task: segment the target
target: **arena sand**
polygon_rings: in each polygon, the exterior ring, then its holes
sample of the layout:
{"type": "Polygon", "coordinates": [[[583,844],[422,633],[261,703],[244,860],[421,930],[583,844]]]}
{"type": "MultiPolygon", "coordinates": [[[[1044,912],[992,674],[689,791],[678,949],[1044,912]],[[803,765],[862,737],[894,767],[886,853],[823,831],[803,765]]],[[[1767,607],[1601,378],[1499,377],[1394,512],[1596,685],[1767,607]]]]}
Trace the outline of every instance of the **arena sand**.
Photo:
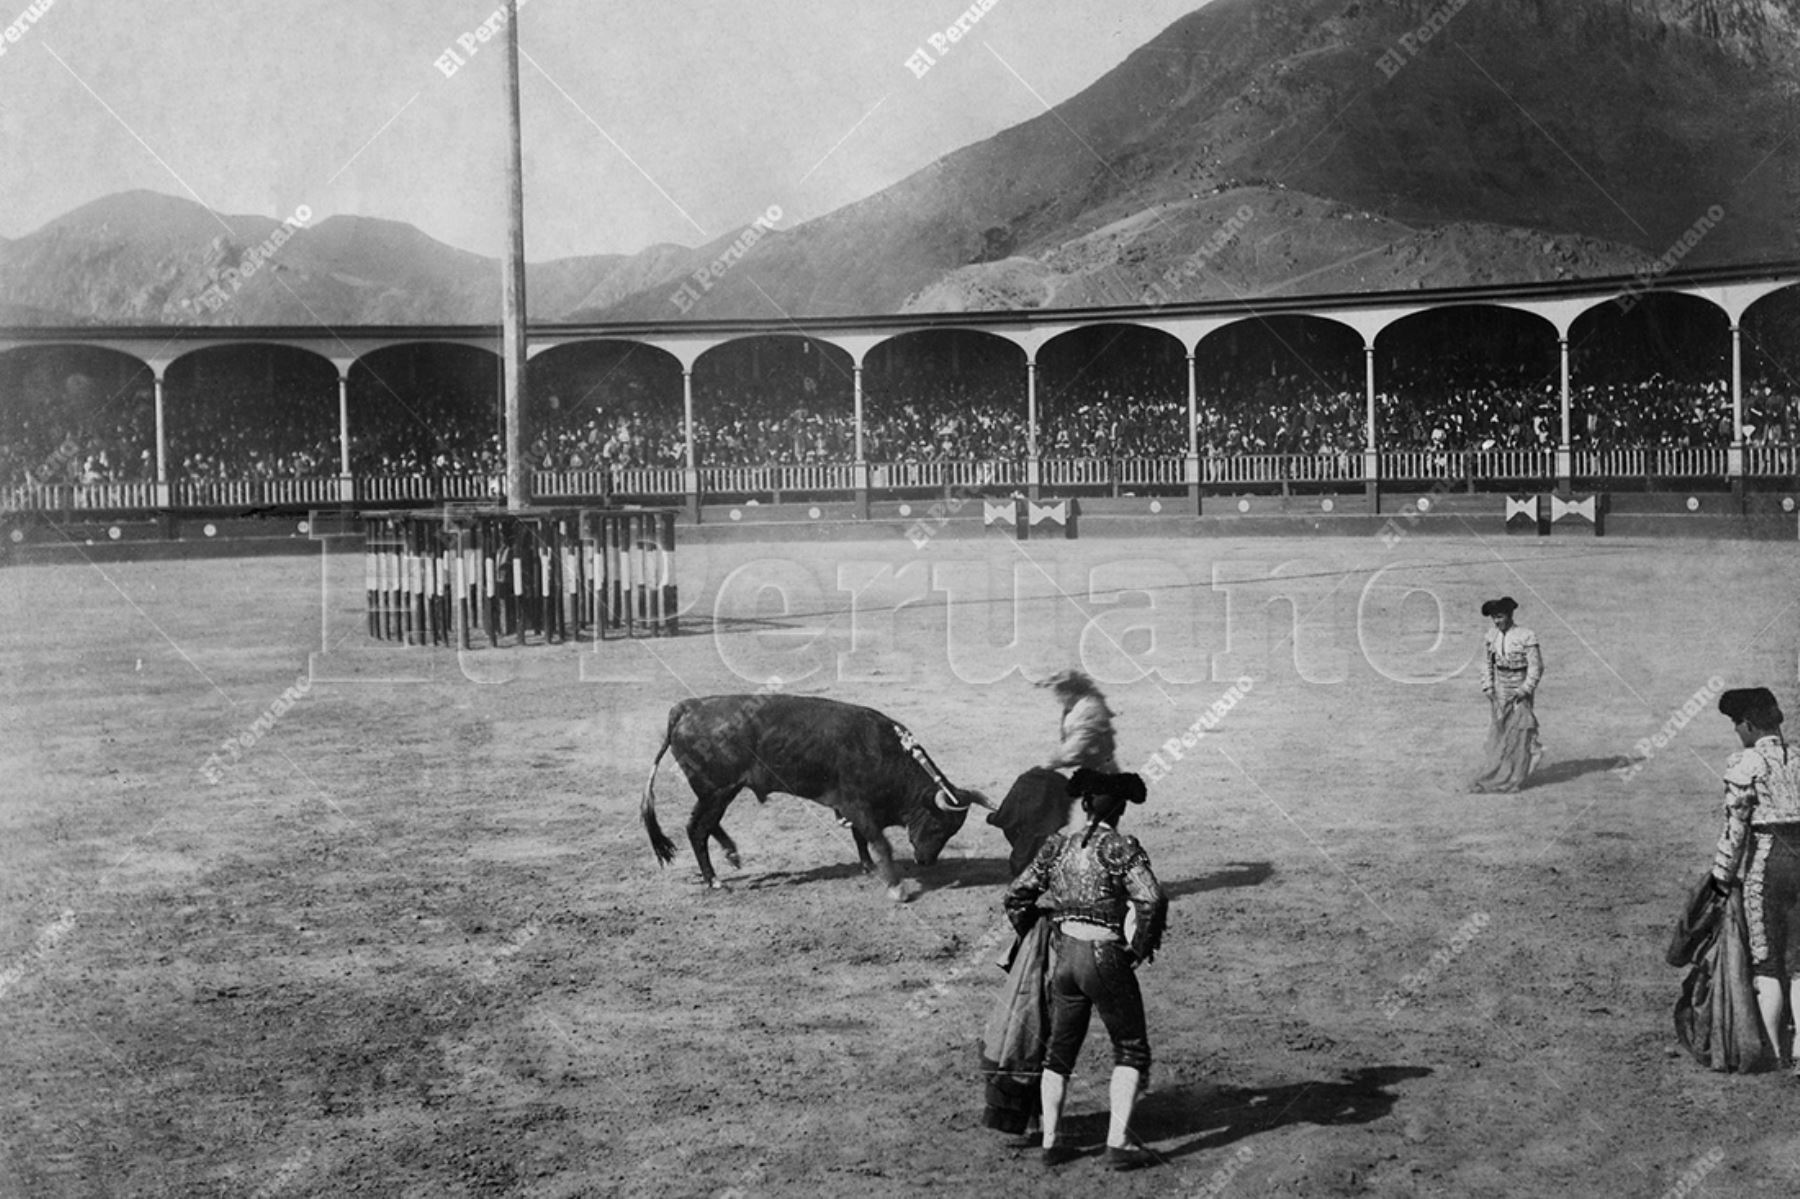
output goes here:
{"type": "MultiPolygon", "coordinates": [[[[540,1196],[1137,1195],[1790,1195],[1800,1188],[1800,1082],[1711,1075],[1675,1051],[1669,1014],[1681,976],[1661,963],[1667,928],[1710,853],[1730,726],[1704,713],[1629,775],[1615,768],[1714,675],[1796,696],[1797,556],[1790,545],[1413,537],[1392,548],[1372,540],[742,545],[681,550],[682,637],[455,654],[372,643],[363,633],[360,558],[41,566],[0,571],[5,721],[0,879],[0,1194],[540,1196]],[[1051,1175],[980,1127],[975,1041],[997,984],[1005,842],[976,815],[904,907],[856,869],[849,837],[815,804],[743,797],[726,819],[746,858],[719,893],[698,887],[688,851],[659,869],[637,820],[640,791],[674,699],[774,685],[877,706],[911,726],[954,780],[1000,793],[1053,746],[1056,709],[1027,679],[1085,663],[1118,709],[1122,759],[1137,767],[1247,676],[1248,690],[1127,819],[1176,898],[1166,950],[1142,975],[1157,1063],[1138,1129],[1165,1164],[1115,1179],[1090,1157],[1051,1175]],[[1481,598],[1513,594],[1549,659],[1539,707],[1549,754],[1538,784],[1515,796],[1468,795],[1486,720],[1473,669],[1481,598]]],[[[1106,1039],[1095,1025],[1072,1094],[1076,1133],[1097,1144],[1104,1131],[1106,1039]]],[[[692,796],[666,761],[658,790],[664,825],[679,831],[692,796]]]]}

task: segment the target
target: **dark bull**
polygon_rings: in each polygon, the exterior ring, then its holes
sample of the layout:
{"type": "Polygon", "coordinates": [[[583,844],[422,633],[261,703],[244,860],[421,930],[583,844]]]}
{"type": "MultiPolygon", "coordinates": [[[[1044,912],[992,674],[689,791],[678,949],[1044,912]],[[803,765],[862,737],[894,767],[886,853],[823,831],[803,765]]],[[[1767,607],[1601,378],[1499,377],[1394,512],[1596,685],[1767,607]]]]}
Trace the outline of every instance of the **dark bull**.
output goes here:
{"type": "Polygon", "coordinates": [[[654,810],[654,780],[662,758],[672,749],[698,800],[686,828],[704,883],[718,887],[707,841],[716,841],[733,867],[741,864],[736,845],[720,826],[727,807],[746,787],[762,802],[777,791],[826,805],[851,827],[863,866],[874,867],[895,900],[904,896],[885,828],[905,827],[919,865],[931,865],[964,822],[970,805],[993,807],[982,793],[953,786],[905,728],[876,710],[823,698],[765,693],[718,696],[680,701],[671,708],[664,742],[657,752],[643,796],[641,814],[656,856],[665,864],[674,858],[674,844],[661,830],[654,810]]]}

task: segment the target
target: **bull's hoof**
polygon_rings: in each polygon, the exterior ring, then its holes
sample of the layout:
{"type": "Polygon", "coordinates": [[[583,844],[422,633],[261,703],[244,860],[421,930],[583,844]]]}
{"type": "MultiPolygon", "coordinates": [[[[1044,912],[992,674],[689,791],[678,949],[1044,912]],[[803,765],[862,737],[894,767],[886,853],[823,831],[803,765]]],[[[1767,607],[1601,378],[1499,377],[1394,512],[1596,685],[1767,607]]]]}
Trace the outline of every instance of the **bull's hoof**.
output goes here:
{"type": "Polygon", "coordinates": [[[888,899],[897,904],[908,903],[918,895],[918,889],[903,882],[887,888],[888,899]]]}

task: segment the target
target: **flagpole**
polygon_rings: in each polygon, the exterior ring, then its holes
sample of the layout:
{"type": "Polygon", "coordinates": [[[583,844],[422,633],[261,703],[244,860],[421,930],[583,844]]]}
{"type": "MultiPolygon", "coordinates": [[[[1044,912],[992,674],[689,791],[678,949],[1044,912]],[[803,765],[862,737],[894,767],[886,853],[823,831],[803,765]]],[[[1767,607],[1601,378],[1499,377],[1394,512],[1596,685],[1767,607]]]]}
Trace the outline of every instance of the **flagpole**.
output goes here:
{"type": "Polygon", "coordinates": [[[527,443],[525,421],[527,374],[526,294],[518,18],[518,0],[507,0],[506,86],[508,105],[507,201],[508,235],[504,274],[503,311],[505,493],[509,511],[525,508],[531,504],[531,479],[525,457],[527,443]]]}

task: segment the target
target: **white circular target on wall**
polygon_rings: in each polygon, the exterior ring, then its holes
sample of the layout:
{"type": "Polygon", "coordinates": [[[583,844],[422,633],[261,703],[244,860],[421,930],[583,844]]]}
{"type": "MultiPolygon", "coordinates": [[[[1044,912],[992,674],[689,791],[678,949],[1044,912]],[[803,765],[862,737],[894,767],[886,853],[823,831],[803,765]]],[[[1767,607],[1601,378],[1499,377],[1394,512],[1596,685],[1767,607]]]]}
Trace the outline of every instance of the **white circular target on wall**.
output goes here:
{"type": "Polygon", "coordinates": [[[1781,503],[1782,508],[1784,512],[1794,512],[1796,507],[1795,500],[1791,497],[1784,497],[1781,503]]]}
{"type": "Polygon", "coordinates": [[[10,533],[10,540],[16,544],[24,541],[25,535],[23,530],[15,528],[10,533]]]}
{"type": "Polygon", "coordinates": [[[206,537],[210,538],[215,536],[217,532],[217,527],[211,523],[207,523],[203,528],[203,533],[206,537]]]}
{"type": "Polygon", "coordinates": [[[1239,499],[1237,506],[1237,510],[1241,513],[1247,513],[1250,509],[1250,505],[1248,499],[1239,499]]]}
{"type": "Polygon", "coordinates": [[[911,504],[903,503],[899,505],[898,514],[902,517],[909,517],[912,513],[912,509],[911,504]]]}
{"type": "Polygon", "coordinates": [[[111,526],[108,531],[109,538],[116,541],[122,537],[122,530],[117,526],[111,526]]]}
{"type": "Polygon", "coordinates": [[[734,521],[741,521],[743,518],[743,512],[739,509],[735,508],[730,511],[730,519],[734,521]]]}
{"type": "Polygon", "coordinates": [[[1686,501],[1686,506],[1689,511],[1697,511],[1701,507],[1698,497],[1689,497],[1686,501]]]}
{"type": "Polygon", "coordinates": [[[1326,498],[1321,501],[1321,509],[1328,513],[1334,511],[1335,507],[1334,499],[1326,498]]]}

